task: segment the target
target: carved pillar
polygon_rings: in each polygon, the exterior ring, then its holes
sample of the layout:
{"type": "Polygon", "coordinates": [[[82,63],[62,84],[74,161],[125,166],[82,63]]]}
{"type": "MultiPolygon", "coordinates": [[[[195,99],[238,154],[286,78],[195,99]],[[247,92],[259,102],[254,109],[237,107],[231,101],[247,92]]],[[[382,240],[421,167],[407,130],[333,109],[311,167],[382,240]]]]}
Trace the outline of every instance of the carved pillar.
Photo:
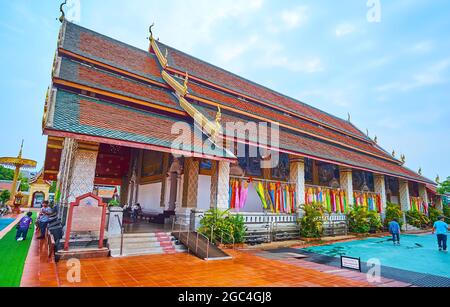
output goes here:
{"type": "Polygon", "coordinates": [[[340,167],[340,185],[342,189],[346,192],[347,198],[347,203],[349,208],[351,208],[354,206],[353,185],[353,178],[352,169],[350,168],[344,167],[340,167]]]}
{"type": "Polygon", "coordinates": [[[217,161],[217,168],[216,175],[211,178],[212,185],[217,185],[216,191],[218,192],[211,194],[211,198],[213,198],[213,202],[211,202],[216,204],[216,208],[223,210],[227,210],[229,207],[229,197],[230,167],[230,163],[225,161],[217,161]]]}
{"type": "Polygon", "coordinates": [[[168,207],[167,211],[171,212],[175,212],[177,207],[177,202],[179,190],[180,174],[181,176],[182,168],[179,159],[175,158],[174,159],[169,169],[168,175],[169,175],[170,184],[169,199],[168,207]]]}
{"type": "Polygon", "coordinates": [[[399,186],[400,202],[402,210],[402,211],[406,212],[410,210],[410,201],[409,184],[407,180],[399,180],[399,186]]]}
{"type": "Polygon", "coordinates": [[[168,154],[164,154],[163,156],[162,179],[161,188],[160,207],[162,208],[166,208],[166,193],[167,187],[166,189],[167,183],[167,178],[169,167],[169,156],[168,154]]]}
{"type": "Polygon", "coordinates": [[[374,177],[374,188],[375,192],[380,194],[381,198],[382,210],[382,215],[384,216],[387,206],[387,200],[386,191],[385,176],[383,175],[375,174],[374,177]]]}
{"type": "Polygon", "coordinates": [[[70,172],[70,176],[68,184],[68,192],[67,197],[68,203],[75,201],[76,198],[84,194],[93,192],[98,152],[99,148],[99,144],[95,143],[80,142],[76,142],[76,147],[74,148],[72,164],[70,172]]]}
{"type": "Polygon", "coordinates": [[[427,204],[431,203],[429,201],[427,190],[426,187],[427,186],[423,184],[419,184],[419,195],[422,200],[427,204]]]}
{"type": "Polygon", "coordinates": [[[199,169],[199,160],[192,158],[186,158],[185,161],[184,177],[183,186],[183,191],[182,208],[196,208],[197,206],[198,191],[199,169]]]}
{"type": "Polygon", "coordinates": [[[217,203],[218,177],[218,162],[216,161],[211,161],[211,169],[212,173],[211,178],[210,197],[210,208],[215,208],[217,207],[217,203]]]}
{"type": "Polygon", "coordinates": [[[297,193],[296,194],[296,207],[298,211],[305,203],[305,163],[303,157],[290,157],[290,181],[296,184],[297,193]]]}

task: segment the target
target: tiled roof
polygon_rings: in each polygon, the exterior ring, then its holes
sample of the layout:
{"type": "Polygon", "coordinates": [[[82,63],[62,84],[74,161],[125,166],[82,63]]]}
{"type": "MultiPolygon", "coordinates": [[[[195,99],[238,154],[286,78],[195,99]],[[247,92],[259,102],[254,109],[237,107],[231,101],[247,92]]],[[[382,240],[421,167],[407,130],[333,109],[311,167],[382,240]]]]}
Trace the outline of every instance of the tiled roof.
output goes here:
{"type": "Polygon", "coordinates": [[[220,68],[188,55],[169,46],[159,43],[164,51],[167,47],[168,53],[169,66],[181,71],[187,71],[190,75],[195,76],[228,89],[238,92],[251,97],[256,98],[273,105],[280,106],[296,113],[335,127],[343,130],[363,138],[367,138],[364,134],[350,123],[297,100],[276,92],[265,87],[243,78],[220,68]]]}
{"type": "MultiPolygon", "coordinates": [[[[51,130],[119,140],[162,147],[170,149],[175,139],[177,139],[178,135],[170,133],[175,123],[181,123],[192,130],[192,123],[178,119],[155,113],[82,96],[62,90],[58,90],[56,99],[53,126],[45,127],[51,130]]],[[[204,138],[200,139],[195,135],[192,136],[194,146],[193,151],[198,154],[202,154],[214,156],[223,157],[219,155],[222,151],[207,150],[203,152],[201,146],[205,141],[208,146],[204,147],[209,149],[214,147],[204,138]]]]}
{"type": "Polygon", "coordinates": [[[163,82],[161,75],[161,69],[154,55],[150,53],[123,43],[69,22],[65,22],[64,35],[60,47],[71,52],[133,73],[156,81],[163,82]]]}
{"type": "Polygon", "coordinates": [[[189,85],[190,93],[195,96],[213,101],[222,104],[226,105],[245,112],[263,117],[267,119],[276,121],[311,133],[316,135],[321,136],[352,146],[356,147],[387,158],[392,160],[392,157],[384,151],[367,142],[352,138],[332,130],[322,128],[309,122],[300,119],[296,119],[280,112],[275,111],[263,106],[247,101],[243,101],[232,96],[209,88],[201,85],[190,82],[189,85]]]}
{"type": "Polygon", "coordinates": [[[127,96],[157,104],[170,107],[174,109],[182,110],[175,98],[169,90],[140,82],[102,70],[84,65],[63,57],[61,65],[59,77],[64,80],[69,81],[88,86],[127,96]]]}
{"type": "MultiPolygon", "coordinates": [[[[400,165],[357,152],[338,146],[299,134],[280,129],[280,149],[286,151],[302,154],[315,158],[322,159],[340,164],[348,165],[380,173],[400,176],[411,180],[424,182],[435,185],[432,181],[400,165]]],[[[223,113],[222,118],[224,122],[231,121],[243,121],[243,119],[230,114],[223,113]]],[[[214,116],[214,110],[207,108],[196,106],[211,118],[214,116]]],[[[255,138],[258,136],[252,136],[255,138]]]]}

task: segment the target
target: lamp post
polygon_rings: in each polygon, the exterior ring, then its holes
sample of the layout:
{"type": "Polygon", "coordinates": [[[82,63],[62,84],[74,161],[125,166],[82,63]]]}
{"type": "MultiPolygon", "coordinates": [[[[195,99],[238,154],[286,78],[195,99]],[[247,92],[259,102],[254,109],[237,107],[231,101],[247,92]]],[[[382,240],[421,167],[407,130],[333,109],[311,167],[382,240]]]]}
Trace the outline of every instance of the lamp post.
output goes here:
{"type": "Polygon", "coordinates": [[[14,213],[20,213],[20,206],[22,202],[23,194],[17,195],[20,197],[20,201],[16,202],[17,185],[21,169],[34,169],[38,163],[36,161],[22,158],[23,140],[21,146],[19,153],[17,157],[0,157],[0,165],[14,169],[14,173],[13,182],[10,193],[10,199],[7,204],[11,206],[14,205],[14,213]]]}

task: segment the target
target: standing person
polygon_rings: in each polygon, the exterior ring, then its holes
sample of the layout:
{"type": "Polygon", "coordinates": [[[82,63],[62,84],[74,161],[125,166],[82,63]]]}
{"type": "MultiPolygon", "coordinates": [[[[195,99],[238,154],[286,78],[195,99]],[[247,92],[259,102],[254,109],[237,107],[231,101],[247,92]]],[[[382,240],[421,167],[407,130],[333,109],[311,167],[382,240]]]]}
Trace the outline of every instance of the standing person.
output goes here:
{"type": "Polygon", "coordinates": [[[32,223],[32,212],[28,212],[27,215],[22,218],[19,222],[17,226],[16,241],[20,242],[21,241],[26,240],[28,231],[30,226],[32,223]]]}
{"type": "Polygon", "coordinates": [[[45,233],[50,217],[51,213],[52,215],[52,210],[49,206],[49,202],[44,200],[43,205],[39,214],[38,223],[41,234],[41,236],[37,238],[40,239],[44,239],[45,237],[45,233]]]}
{"type": "Polygon", "coordinates": [[[445,217],[441,216],[440,216],[438,221],[435,222],[433,228],[433,232],[431,233],[435,234],[436,232],[438,243],[439,251],[443,251],[446,252],[447,250],[447,233],[449,229],[449,225],[445,222],[445,217]]]}
{"type": "Polygon", "coordinates": [[[398,244],[399,246],[400,244],[400,233],[401,229],[400,224],[399,224],[397,219],[395,217],[389,224],[389,232],[391,233],[393,240],[394,245],[398,244]]]}

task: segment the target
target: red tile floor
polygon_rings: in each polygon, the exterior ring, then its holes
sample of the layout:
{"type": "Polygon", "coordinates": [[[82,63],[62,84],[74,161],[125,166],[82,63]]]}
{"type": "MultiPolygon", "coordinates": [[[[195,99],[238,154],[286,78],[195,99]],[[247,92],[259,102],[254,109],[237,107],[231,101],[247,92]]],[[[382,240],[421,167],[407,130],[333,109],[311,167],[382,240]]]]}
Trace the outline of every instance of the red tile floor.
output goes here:
{"type": "Polygon", "coordinates": [[[44,242],[34,238],[26,262],[21,286],[26,287],[89,287],[93,286],[104,287],[138,287],[142,286],[151,287],[212,287],[216,286],[229,287],[233,286],[278,287],[300,287],[304,286],[331,287],[351,287],[370,286],[367,282],[354,280],[340,276],[332,275],[313,269],[298,266],[285,262],[263,258],[253,254],[240,251],[227,251],[233,256],[233,260],[217,261],[206,262],[187,254],[160,255],[123,258],[89,259],[81,260],[81,281],[77,283],[70,283],[67,278],[67,261],[62,261],[57,264],[47,258],[44,242]]]}

